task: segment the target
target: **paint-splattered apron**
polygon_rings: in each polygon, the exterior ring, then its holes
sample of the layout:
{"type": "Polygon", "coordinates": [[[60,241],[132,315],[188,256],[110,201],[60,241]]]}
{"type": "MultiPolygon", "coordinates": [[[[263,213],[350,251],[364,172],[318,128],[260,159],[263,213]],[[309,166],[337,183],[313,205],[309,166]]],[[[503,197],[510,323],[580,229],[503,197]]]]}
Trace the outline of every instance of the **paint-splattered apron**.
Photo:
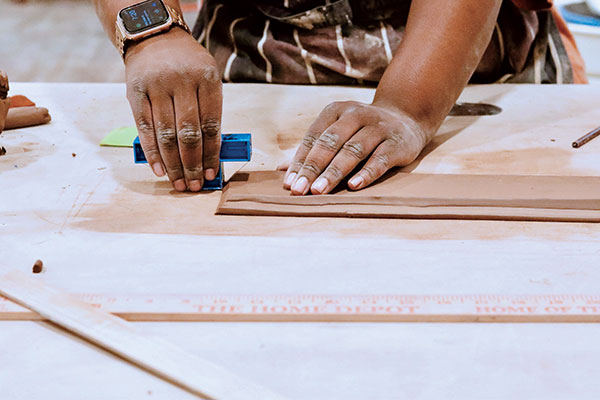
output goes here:
{"type": "MultiPolygon", "coordinates": [[[[410,5],[410,0],[243,0],[206,0],[194,28],[194,36],[214,55],[225,81],[240,82],[262,82],[308,84],[372,84],[378,82],[402,40],[410,5]]],[[[547,10],[522,10],[512,1],[504,1],[489,45],[470,82],[477,83],[505,82],[516,83],[570,83],[574,80],[571,64],[551,12],[547,10]]]]}

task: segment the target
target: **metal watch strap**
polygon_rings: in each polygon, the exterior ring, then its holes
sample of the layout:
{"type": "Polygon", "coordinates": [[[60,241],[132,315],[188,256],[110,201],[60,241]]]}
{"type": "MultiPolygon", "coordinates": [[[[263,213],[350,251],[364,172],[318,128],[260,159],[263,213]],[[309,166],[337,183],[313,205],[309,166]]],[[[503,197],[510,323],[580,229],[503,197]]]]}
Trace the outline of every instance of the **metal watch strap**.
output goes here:
{"type": "Polygon", "coordinates": [[[115,24],[115,32],[116,46],[122,58],[125,56],[124,51],[125,39],[118,25],[119,24],[115,24]]]}
{"type": "Polygon", "coordinates": [[[183,15],[170,6],[165,4],[165,6],[167,9],[173,20],[173,24],[175,24],[183,28],[186,32],[191,33],[190,29],[186,23],[183,17],[183,15]]]}
{"type": "MultiPolygon", "coordinates": [[[[170,26],[171,27],[175,25],[179,26],[185,30],[186,32],[191,33],[190,29],[183,18],[182,14],[170,6],[165,4],[165,6],[171,18],[172,22],[170,26]]],[[[116,34],[115,33],[116,42],[116,46],[120,53],[123,58],[125,57],[126,42],[126,38],[124,37],[122,32],[118,25],[119,24],[115,24],[116,34]]]]}

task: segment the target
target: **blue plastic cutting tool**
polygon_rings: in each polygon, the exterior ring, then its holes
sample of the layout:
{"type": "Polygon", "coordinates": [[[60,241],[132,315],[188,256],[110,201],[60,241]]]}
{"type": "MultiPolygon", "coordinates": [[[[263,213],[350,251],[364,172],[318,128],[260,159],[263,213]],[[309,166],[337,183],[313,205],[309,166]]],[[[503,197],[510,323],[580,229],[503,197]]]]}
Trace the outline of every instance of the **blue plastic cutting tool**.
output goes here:
{"type": "MultiPolygon", "coordinates": [[[[221,136],[222,140],[220,154],[220,162],[219,171],[216,178],[210,181],[205,181],[202,190],[206,191],[221,190],[223,187],[223,173],[222,162],[246,162],[251,160],[252,151],[251,134],[247,133],[237,133],[235,134],[224,134],[221,136]]],[[[147,163],[147,161],[140,142],[139,137],[136,137],[133,143],[134,157],[135,164],[147,163]]]]}

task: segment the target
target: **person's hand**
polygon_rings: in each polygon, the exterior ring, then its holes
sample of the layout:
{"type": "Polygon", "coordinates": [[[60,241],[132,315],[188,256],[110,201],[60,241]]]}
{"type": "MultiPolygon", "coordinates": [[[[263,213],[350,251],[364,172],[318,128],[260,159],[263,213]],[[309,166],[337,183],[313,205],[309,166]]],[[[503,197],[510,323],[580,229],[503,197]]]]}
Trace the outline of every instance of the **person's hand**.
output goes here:
{"type": "Polygon", "coordinates": [[[218,172],[221,137],[220,132],[222,105],[222,86],[215,60],[193,37],[180,28],[173,28],[168,32],[146,39],[128,48],[126,54],[127,96],[136,122],[141,144],[148,162],[155,174],[160,177],[167,174],[176,191],[198,191],[202,188],[204,179],[213,180],[218,172]]]}
{"type": "Polygon", "coordinates": [[[9,84],[7,76],[4,71],[0,70],[0,134],[4,130],[5,124],[6,119],[10,103],[10,101],[7,97],[9,89],[9,84]]]}
{"type": "Polygon", "coordinates": [[[308,130],[288,169],[284,179],[284,188],[291,190],[293,195],[304,195],[310,191],[314,194],[326,194],[332,190],[364,160],[368,158],[366,164],[348,182],[348,187],[352,190],[358,190],[366,187],[382,176],[389,169],[396,166],[405,166],[415,160],[426,144],[426,136],[423,129],[416,121],[400,111],[390,108],[350,101],[333,103],[325,108],[308,130]]]}

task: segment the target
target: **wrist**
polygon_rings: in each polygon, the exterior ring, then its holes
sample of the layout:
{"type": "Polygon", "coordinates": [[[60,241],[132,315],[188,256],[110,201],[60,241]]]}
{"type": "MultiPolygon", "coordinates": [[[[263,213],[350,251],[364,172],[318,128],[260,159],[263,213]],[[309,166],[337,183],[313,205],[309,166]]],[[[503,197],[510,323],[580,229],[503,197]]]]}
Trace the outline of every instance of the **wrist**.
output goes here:
{"type": "Polygon", "coordinates": [[[413,135],[421,149],[427,145],[439,127],[435,122],[427,118],[418,118],[407,110],[402,104],[396,102],[392,99],[388,99],[380,96],[376,96],[372,103],[373,106],[386,110],[386,111],[394,114],[400,116],[407,126],[406,126],[413,135]]]}
{"type": "Polygon", "coordinates": [[[144,41],[150,37],[163,35],[177,25],[189,33],[190,30],[186,23],[178,6],[173,7],[162,0],[145,0],[124,8],[118,12],[115,25],[115,44],[124,59],[127,50],[132,44],[144,41]]]}
{"type": "Polygon", "coordinates": [[[124,59],[126,65],[128,60],[137,54],[144,51],[147,48],[159,45],[164,48],[164,45],[169,42],[189,39],[192,36],[185,29],[174,24],[168,31],[164,31],[152,36],[146,37],[138,41],[132,42],[125,48],[124,59]]]}

